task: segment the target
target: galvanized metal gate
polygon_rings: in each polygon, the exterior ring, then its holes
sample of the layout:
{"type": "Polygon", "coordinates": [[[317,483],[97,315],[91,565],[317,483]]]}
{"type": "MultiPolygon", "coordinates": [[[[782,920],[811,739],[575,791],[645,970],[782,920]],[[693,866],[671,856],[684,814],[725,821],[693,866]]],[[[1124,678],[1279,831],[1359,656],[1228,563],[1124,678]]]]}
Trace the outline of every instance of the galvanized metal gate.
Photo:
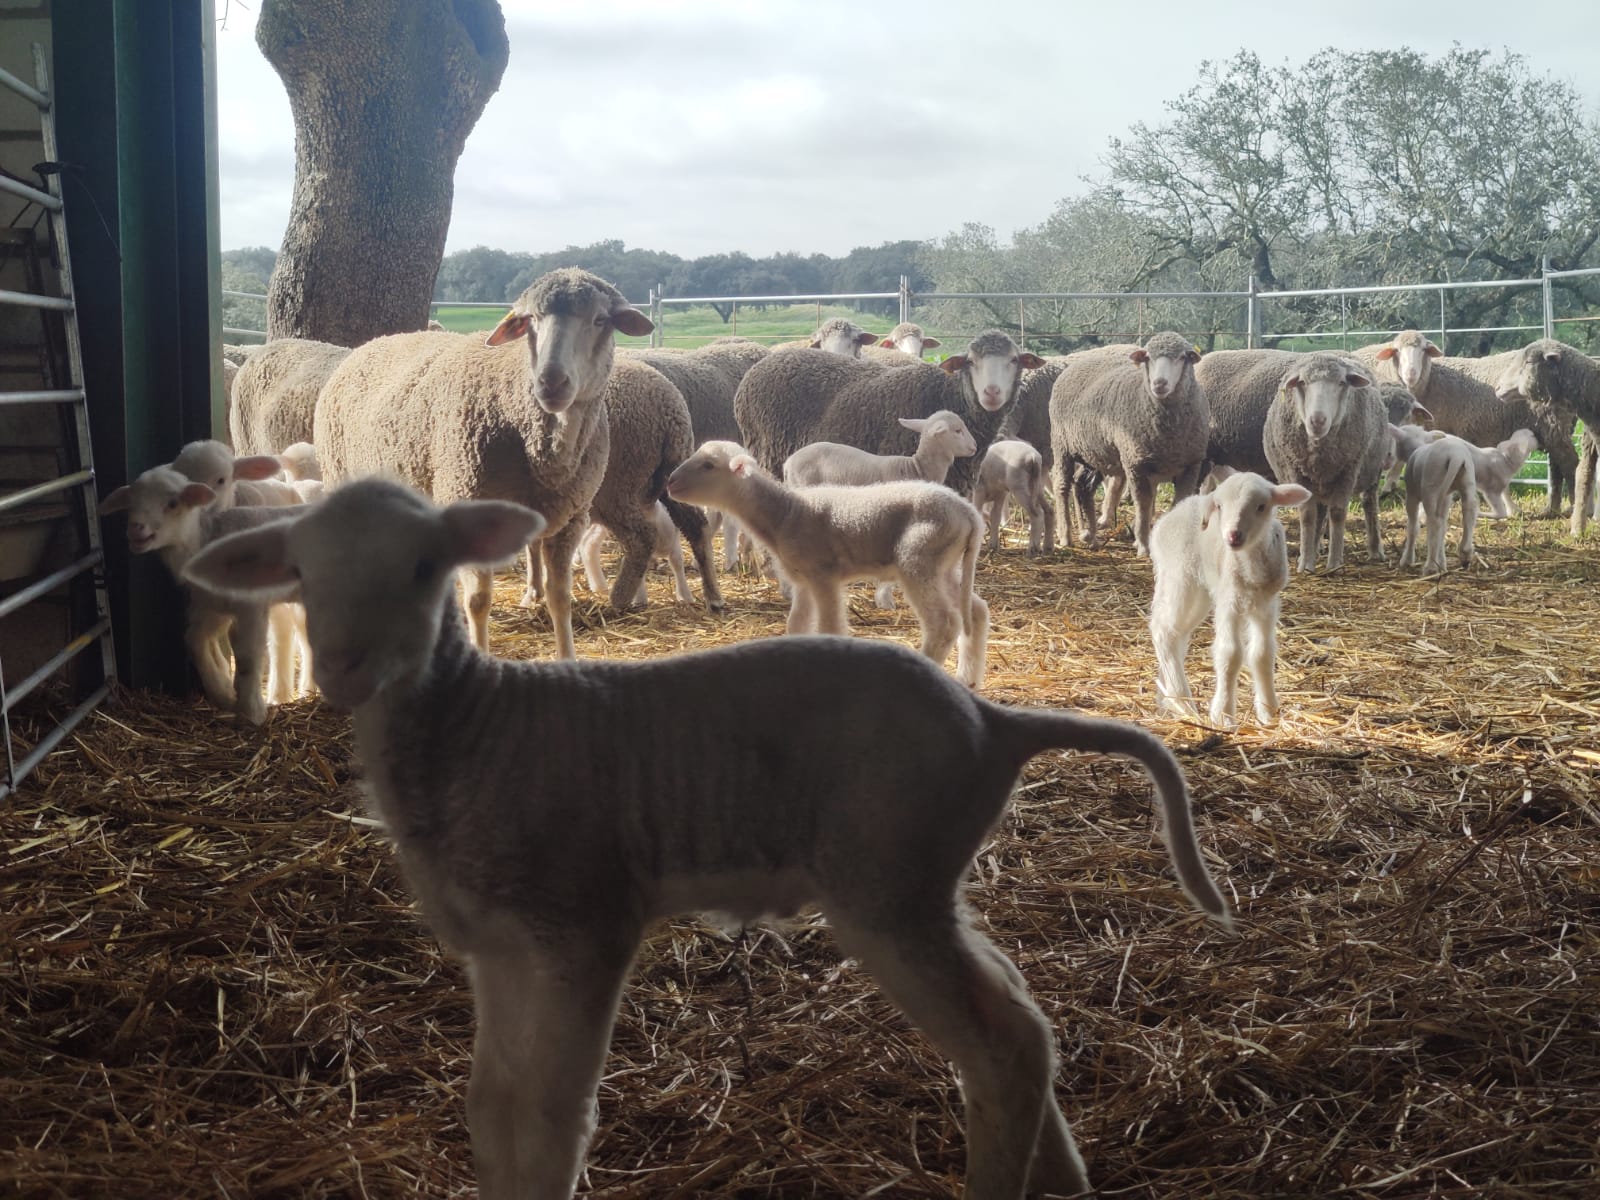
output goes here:
{"type": "MultiPolygon", "coordinates": [[[[0,496],[0,515],[23,512],[45,500],[67,501],[74,534],[74,560],[41,576],[0,600],[0,620],[15,615],[88,577],[92,581],[93,615],[79,621],[79,606],[68,605],[69,621],[84,628],[71,627],[64,645],[48,647],[49,656],[20,681],[7,681],[0,662],[0,725],[5,739],[4,774],[0,778],[0,799],[6,798],[48,753],[109,694],[116,672],[99,527],[88,414],[59,175],[46,168],[40,189],[0,175],[0,188],[41,208],[46,216],[55,266],[60,278],[59,295],[0,290],[0,303],[58,313],[65,330],[67,377],[41,390],[0,392],[0,405],[48,405],[64,413],[70,426],[67,469],[62,474],[0,496]],[[92,647],[99,650],[99,680],[60,702],[26,742],[19,743],[13,720],[21,704],[92,647]]],[[[59,157],[47,66],[42,46],[34,45],[35,86],[0,70],[0,84],[33,104],[39,110],[45,159],[53,164],[59,157]]]]}

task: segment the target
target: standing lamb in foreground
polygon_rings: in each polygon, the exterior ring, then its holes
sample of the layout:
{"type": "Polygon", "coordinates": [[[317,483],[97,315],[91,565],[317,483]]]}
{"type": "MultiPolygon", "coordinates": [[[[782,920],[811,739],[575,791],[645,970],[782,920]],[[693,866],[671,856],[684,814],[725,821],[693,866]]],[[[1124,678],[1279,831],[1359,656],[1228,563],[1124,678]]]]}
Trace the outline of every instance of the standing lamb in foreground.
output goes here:
{"type": "Polygon", "coordinates": [[[1447,435],[1420,445],[1411,455],[1406,466],[1407,532],[1399,564],[1403,568],[1412,566],[1419,525],[1419,509],[1425,509],[1427,517],[1427,547],[1424,575],[1440,575],[1446,572],[1446,537],[1452,496],[1460,496],[1463,516],[1463,530],[1460,545],[1460,564],[1463,569],[1470,567],[1474,556],[1474,531],[1479,509],[1473,447],[1462,439],[1447,435]]]}
{"type": "Polygon", "coordinates": [[[1216,690],[1210,710],[1211,724],[1220,726],[1235,721],[1238,672],[1248,662],[1255,689],[1255,713],[1261,725],[1275,722],[1279,708],[1275,686],[1276,635],[1281,594],[1289,575],[1285,534],[1275,508],[1304,504],[1311,494],[1298,484],[1274,484],[1260,475],[1220,467],[1221,482],[1212,492],[1183,499],[1153,527],[1151,549],[1155,586],[1149,623],[1158,665],[1157,687],[1161,707],[1198,717],[1184,664],[1192,635],[1209,612],[1214,612],[1213,656],[1216,690]]]}
{"type": "Polygon", "coordinates": [[[954,644],[957,648],[957,677],[975,689],[982,683],[988,634],[988,606],[973,590],[977,558],[982,546],[983,523],[974,506],[944,487],[918,480],[859,486],[788,487],[767,475],[737,443],[708,442],[672,474],[666,487],[670,496],[730,512],[773,557],[793,594],[786,633],[848,633],[844,585],[861,579],[900,583],[922,627],[922,652],[941,665],[954,644]]]}
{"type": "MultiPolygon", "coordinates": [[[[1173,332],[1154,333],[1142,347],[1106,347],[1070,357],[1054,385],[1049,409],[1059,501],[1066,511],[1070,492],[1076,491],[1084,543],[1096,547],[1099,533],[1093,490],[1098,478],[1131,480],[1136,508],[1135,544],[1138,556],[1148,555],[1156,482],[1173,480],[1178,501],[1195,493],[1210,431],[1210,411],[1193,369],[1202,356],[1183,336],[1173,332]]],[[[1064,532],[1070,545],[1072,521],[1063,511],[1064,532]]]]}
{"type": "MultiPolygon", "coordinates": [[[[327,483],[334,485],[367,474],[389,472],[440,500],[499,499],[532,505],[547,518],[539,543],[544,559],[544,599],[553,624],[558,658],[575,658],[571,613],[571,559],[605,470],[609,452],[609,430],[604,395],[612,372],[615,332],[638,337],[650,332],[654,325],[608,283],[585,271],[561,268],[534,281],[488,338],[422,331],[376,339],[352,351],[328,381],[317,404],[314,439],[327,483]],[[526,337],[527,350],[506,344],[526,337]]],[[[486,649],[492,577],[487,569],[469,571],[465,600],[475,644],[486,649]]]]}
{"type": "MultiPolygon", "coordinates": [[[[780,474],[784,460],[804,446],[821,440],[840,443],[876,454],[912,454],[916,437],[898,422],[905,417],[927,417],[944,408],[960,416],[973,437],[980,457],[995,437],[1016,396],[1023,370],[1043,365],[1042,358],[1020,350],[1007,333],[991,330],[974,337],[964,354],[949,356],[937,366],[912,361],[899,369],[829,354],[776,353],[751,368],[741,383],[735,403],[736,416],[750,452],[770,475],[780,474]]],[[[947,485],[962,495],[970,493],[979,458],[957,460],[946,477],[947,485]]]]}
{"type": "Polygon", "coordinates": [[[988,550],[996,553],[1000,547],[1000,531],[1008,496],[1027,513],[1029,521],[1029,555],[1038,556],[1054,547],[1054,509],[1050,502],[1046,468],[1038,450],[1021,438],[1000,437],[990,446],[981,465],[973,496],[974,505],[986,516],[989,533],[988,550]]]}
{"type": "Polygon", "coordinates": [[[661,918],[693,910],[719,910],[742,922],[819,903],[843,949],[874,973],[889,996],[956,1063],[969,1115],[968,1198],[1019,1200],[1032,1193],[1085,1194],[1090,1184],[1066,1119],[1053,1099],[1054,1034],[1014,966],[973,925],[960,898],[961,884],[1029,758],[1054,747],[1131,756],[1146,768],[1159,794],[1168,850],[1186,894],[1224,926],[1229,907],[1204,866],[1180,764],[1159,740],[1137,726],[1056,711],[1005,707],[980,700],[903,647],[834,638],[776,639],[649,661],[560,665],[492,660],[475,650],[450,602],[454,568],[503,561],[540,533],[540,516],[513,504],[463,502],[441,510],[397,485],[374,479],[349,486],[281,531],[226,540],[190,564],[190,576],[210,587],[257,594],[299,585],[306,600],[324,695],[354,712],[354,735],[372,801],[433,932],[466,962],[478,1022],[466,1113],[483,1198],[570,1198],[596,1125],[596,1094],[622,993],[644,931],[661,918]]]}
{"type": "Polygon", "coordinates": [[[1387,409],[1376,386],[1359,362],[1343,354],[1322,352],[1302,356],[1282,381],[1280,390],[1267,415],[1262,444],[1276,480],[1304,485],[1314,497],[1301,505],[1299,571],[1311,571],[1315,566],[1324,514],[1329,522],[1328,571],[1343,567],[1345,525],[1351,496],[1361,494],[1365,504],[1369,557],[1381,562],[1384,557],[1379,529],[1376,493],[1388,447],[1387,409]]]}

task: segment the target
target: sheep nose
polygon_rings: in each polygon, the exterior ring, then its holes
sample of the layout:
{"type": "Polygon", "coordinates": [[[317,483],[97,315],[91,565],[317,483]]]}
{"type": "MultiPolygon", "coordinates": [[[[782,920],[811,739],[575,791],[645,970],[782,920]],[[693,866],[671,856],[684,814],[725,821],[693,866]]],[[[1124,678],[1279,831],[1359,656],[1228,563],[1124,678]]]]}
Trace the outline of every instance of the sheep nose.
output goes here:
{"type": "Polygon", "coordinates": [[[998,400],[1001,395],[1001,390],[998,384],[990,384],[984,388],[984,397],[990,400],[998,400]]]}
{"type": "Polygon", "coordinates": [[[1228,530],[1226,539],[1229,546],[1233,548],[1240,548],[1244,543],[1244,535],[1238,528],[1228,530]]]}
{"type": "Polygon", "coordinates": [[[540,390],[546,393],[559,393],[565,390],[569,383],[569,375],[563,370],[555,365],[545,368],[539,372],[538,379],[540,390]]]}
{"type": "Polygon", "coordinates": [[[1310,418],[1309,423],[1311,431],[1316,435],[1320,435],[1326,432],[1327,428],[1327,420],[1324,416],[1317,415],[1310,418]]]}

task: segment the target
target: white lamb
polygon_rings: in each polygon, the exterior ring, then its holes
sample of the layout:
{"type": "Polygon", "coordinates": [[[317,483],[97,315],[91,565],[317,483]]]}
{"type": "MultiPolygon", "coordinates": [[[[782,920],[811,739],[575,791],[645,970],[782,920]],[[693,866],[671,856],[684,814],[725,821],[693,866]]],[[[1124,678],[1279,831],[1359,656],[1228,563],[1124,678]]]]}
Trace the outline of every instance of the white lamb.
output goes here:
{"type": "Polygon", "coordinates": [[[972,501],[987,518],[990,552],[998,551],[1000,530],[1009,496],[1027,513],[1029,520],[1029,554],[1036,557],[1054,545],[1055,516],[1048,492],[1047,475],[1040,452],[1028,442],[1014,438],[1002,438],[991,444],[981,464],[972,501]]]}
{"type": "Polygon", "coordinates": [[[1289,573],[1285,533],[1274,509],[1306,503],[1312,493],[1298,484],[1275,485],[1260,475],[1216,467],[1212,476],[1222,480],[1213,492],[1184,499],[1154,525],[1150,547],[1156,583],[1149,622],[1158,665],[1157,688],[1161,706],[1199,717],[1183,664],[1191,637],[1209,612],[1215,612],[1213,654],[1217,689],[1210,708],[1210,723],[1220,726],[1234,723],[1238,673],[1247,663],[1254,681],[1256,718],[1264,725],[1277,720],[1278,704],[1274,679],[1280,595],[1289,573]]]}
{"type": "Polygon", "coordinates": [[[433,932],[465,960],[478,1020],[466,1115],[483,1200],[571,1197],[596,1123],[596,1094],[621,996],[643,933],[663,916],[714,909],[745,921],[818,903],[843,949],[874,973],[890,997],[957,1065],[969,1126],[968,1200],[1087,1194],[1090,1184],[1065,1118],[1053,1099],[1054,1033],[1017,970],[962,910],[960,884],[1030,757],[1055,746],[1135,757],[1154,779],[1176,876],[1195,904],[1226,925],[1229,909],[1201,859],[1180,764],[1155,736],[1121,722],[985,702],[903,647],[843,638],[783,638],[640,662],[498,661],[474,648],[453,595],[456,568],[509,560],[542,528],[539,514],[505,501],[462,501],[442,509],[395,483],[370,478],[349,484],[296,520],[221,542],[191,562],[188,574],[208,587],[268,596],[298,585],[307,604],[320,684],[331,703],[349,708],[368,791],[433,932]]]}
{"type": "Polygon", "coordinates": [[[900,583],[922,626],[921,651],[940,664],[956,644],[958,677],[974,689],[982,684],[988,633],[988,607],[972,588],[983,535],[983,519],[970,503],[943,486],[918,480],[869,485],[791,488],[769,477],[737,442],[707,441],[669,476],[666,492],[678,500],[728,511],[772,555],[792,597],[786,632],[848,633],[844,585],[861,579],[900,583]]]}
{"type": "MultiPolygon", "coordinates": [[[[657,501],[654,513],[656,536],[654,558],[666,560],[673,573],[677,600],[692,603],[693,595],[689,589],[681,540],[670,514],[664,505],[657,501]]],[[[601,559],[601,546],[608,531],[598,523],[591,523],[579,540],[576,557],[583,567],[590,591],[598,595],[607,595],[608,586],[601,559]]],[[[641,577],[634,603],[642,605],[646,602],[646,581],[641,577]]]]}
{"type": "Polygon", "coordinates": [[[1419,523],[1419,510],[1426,510],[1427,552],[1423,567],[1425,575],[1440,575],[1446,572],[1446,539],[1451,498],[1459,495],[1462,504],[1463,528],[1459,551],[1461,568],[1470,568],[1474,553],[1474,532],[1479,509],[1474,448],[1462,438],[1446,435],[1421,446],[1412,453],[1406,467],[1407,532],[1399,564],[1401,568],[1413,566],[1419,523]]]}
{"type": "Polygon", "coordinates": [[[1493,519],[1504,520],[1512,516],[1511,483],[1537,445],[1536,435],[1530,430],[1523,428],[1515,431],[1512,436],[1493,447],[1479,447],[1468,444],[1473,460],[1476,487],[1487,502],[1493,519]]]}
{"type": "MultiPolygon", "coordinates": [[[[183,568],[199,550],[226,534],[255,528],[284,518],[293,509],[265,506],[216,507],[216,493],[206,484],[194,482],[169,465],[147,469],[131,484],[114,489],[99,504],[101,514],[128,511],[127,540],[134,554],[157,552],[176,578],[183,580],[183,568]]],[[[233,710],[253,725],[264,722],[267,708],[262,695],[262,675],[266,664],[270,609],[290,607],[297,598],[288,588],[278,604],[256,598],[225,597],[190,583],[185,641],[209,700],[220,709],[233,710]],[[224,638],[231,642],[233,671],[229,674],[224,638]]]]}
{"type": "MultiPolygon", "coordinates": [[[[955,460],[976,454],[976,442],[960,416],[949,410],[939,410],[924,418],[898,418],[899,425],[920,435],[913,455],[880,455],[845,444],[825,441],[812,443],[793,453],[782,465],[783,482],[791,486],[846,485],[856,486],[902,480],[920,480],[943,484],[955,460]]],[[[882,582],[876,590],[875,603],[881,610],[894,608],[893,584],[882,582]]]]}

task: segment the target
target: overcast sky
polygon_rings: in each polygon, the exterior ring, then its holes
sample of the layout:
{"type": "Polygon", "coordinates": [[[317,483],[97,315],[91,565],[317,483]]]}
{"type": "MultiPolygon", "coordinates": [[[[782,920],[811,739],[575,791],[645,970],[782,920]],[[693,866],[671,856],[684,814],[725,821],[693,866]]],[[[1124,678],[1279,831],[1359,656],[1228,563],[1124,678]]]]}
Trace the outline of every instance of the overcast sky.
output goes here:
{"type": "MultiPolygon", "coordinates": [[[[1600,30],[1571,0],[1350,0],[1312,6],[1226,1],[928,0],[881,5],[809,0],[504,0],[511,64],[473,133],[458,167],[449,250],[481,245],[538,252],[609,238],[690,257],[721,251],[844,253],[856,246],[941,236],[970,220],[994,226],[1003,237],[1045,219],[1058,199],[1084,190],[1083,175],[1098,175],[1107,142],[1137,120],[1160,121],[1163,103],[1193,85],[1200,62],[1250,48],[1269,62],[1300,61],[1324,45],[1356,50],[1405,45],[1432,54],[1462,44],[1521,52],[1535,69],[1574,83],[1594,105],[1600,30]]],[[[223,248],[280,244],[293,183],[293,130],[283,86],[254,43],[255,4],[236,4],[218,40],[223,248]]]]}

